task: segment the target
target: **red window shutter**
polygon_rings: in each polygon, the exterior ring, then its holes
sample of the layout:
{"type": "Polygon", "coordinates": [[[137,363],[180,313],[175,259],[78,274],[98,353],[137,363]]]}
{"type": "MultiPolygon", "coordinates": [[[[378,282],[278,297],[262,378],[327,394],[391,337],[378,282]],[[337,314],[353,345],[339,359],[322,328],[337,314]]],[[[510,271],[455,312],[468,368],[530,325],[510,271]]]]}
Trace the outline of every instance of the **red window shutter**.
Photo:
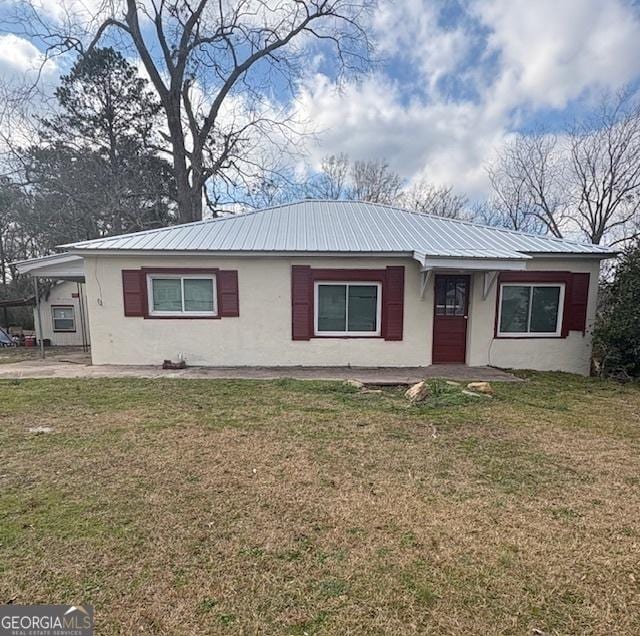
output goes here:
{"type": "Polygon", "coordinates": [[[388,266],[386,269],[385,280],[383,286],[382,311],[383,317],[382,334],[386,340],[399,341],[403,339],[404,288],[404,266],[388,266]]]}
{"type": "Polygon", "coordinates": [[[128,317],[141,317],[146,315],[146,299],[145,276],[142,270],[122,270],[123,293],[124,309],[124,315],[128,317]]]}
{"type": "Polygon", "coordinates": [[[589,273],[571,273],[570,297],[568,307],[567,326],[568,330],[572,330],[585,332],[590,275],[589,273]]]}
{"type": "Polygon", "coordinates": [[[312,274],[310,266],[302,266],[294,265],[292,268],[292,340],[309,340],[313,332],[313,293],[312,274]]]}
{"type": "Polygon", "coordinates": [[[217,283],[218,309],[218,314],[222,317],[239,317],[238,271],[235,270],[221,270],[217,272],[216,285],[217,283]]]}

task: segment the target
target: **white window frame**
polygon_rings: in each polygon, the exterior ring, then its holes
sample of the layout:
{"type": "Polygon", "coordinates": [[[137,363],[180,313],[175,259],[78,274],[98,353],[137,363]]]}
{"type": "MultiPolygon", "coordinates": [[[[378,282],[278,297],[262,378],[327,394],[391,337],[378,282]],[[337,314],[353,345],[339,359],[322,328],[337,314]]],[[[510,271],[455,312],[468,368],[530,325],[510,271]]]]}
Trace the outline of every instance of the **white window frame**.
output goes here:
{"type": "Polygon", "coordinates": [[[217,296],[217,282],[215,274],[187,274],[156,273],[152,274],[147,274],[147,287],[148,311],[150,316],[165,317],[214,317],[218,316],[217,296]],[[204,279],[212,281],[213,295],[213,311],[209,312],[186,311],[184,307],[184,280],[192,280],[194,279],[204,279]],[[157,279],[177,279],[181,281],[181,293],[182,311],[160,311],[154,310],[153,301],[153,281],[157,279]]]}
{"type": "Polygon", "coordinates": [[[382,283],[374,281],[315,281],[314,286],[314,336],[319,337],[375,337],[381,335],[382,297],[382,283]],[[348,288],[351,286],[374,286],[377,288],[376,305],[376,330],[368,332],[360,331],[320,331],[318,328],[319,314],[318,316],[319,304],[319,287],[324,285],[344,285],[346,297],[345,312],[345,326],[348,326],[348,288]]]}
{"type": "MultiPolygon", "coordinates": [[[[54,333],[76,333],[76,310],[74,305],[67,305],[57,304],[51,306],[52,328],[54,333]],[[72,315],[73,327],[69,329],[61,329],[56,327],[55,309],[72,309],[72,315]]],[[[61,319],[64,320],[69,320],[67,319],[61,319]]]]}
{"type": "Polygon", "coordinates": [[[562,333],[565,291],[565,283],[527,282],[509,282],[500,284],[500,290],[498,310],[497,335],[504,338],[547,338],[560,337],[562,333]],[[505,287],[515,287],[529,287],[529,311],[527,319],[527,323],[530,327],[531,319],[531,314],[533,305],[532,300],[533,289],[537,287],[556,287],[560,289],[556,329],[554,332],[504,332],[500,330],[502,314],[503,300],[503,291],[505,287]]]}

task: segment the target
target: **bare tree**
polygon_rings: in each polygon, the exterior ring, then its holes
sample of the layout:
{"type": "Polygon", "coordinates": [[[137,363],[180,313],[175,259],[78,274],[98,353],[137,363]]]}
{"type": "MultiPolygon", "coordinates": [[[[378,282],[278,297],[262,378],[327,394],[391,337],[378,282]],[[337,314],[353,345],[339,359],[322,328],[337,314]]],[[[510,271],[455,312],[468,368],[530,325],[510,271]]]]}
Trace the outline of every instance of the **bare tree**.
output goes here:
{"type": "Polygon", "coordinates": [[[469,217],[476,222],[486,225],[524,232],[540,234],[545,232],[546,227],[538,218],[531,214],[523,213],[519,208],[506,206],[501,200],[494,196],[488,199],[474,202],[470,207],[469,213],[469,217]]]}
{"type": "Polygon", "coordinates": [[[338,200],[346,196],[347,191],[350,163],[348,155],[344,153],[336,155],[330,155],[326,156],[322,159],[320,171],[314,180],[310,183],[309,190],[309,194],[320,199],[338,200]]]}
{"type": "Polygon", "coordinates": [[[250,208],[257,209],[281,205],[304,198],[304,188],[299,184],[293,171],[284,167],[276,171],[269,169],[264,171],[261,177],[254,179],[251,185],[248,189],[244,201],[244,205],[250,208]]]}
{"type": "Polygon", "coordinates": [[[103,3],[99,16],[84,31],[71,16],[55,33],[40,19],[34,0],[24,0],[34,37],[39,36],[50,54],[72,49],[85,53],[105,38],[121,36],[121,41],[133,45],[159,97],[166,119],[166,137],[169,144],[177,190],[178,219],[184,223],[201,218],[208,183],[213,179],[226,177],[240,182],[262,171],[248,150],[256,144],[256,138],[285,150],[288,141],[299,133],[290,114],[272,99],[274,89],[294,91],[296,78],[303,69],[305,46],[313,43],[333,45],[339,73],[365,67],[370,45],[361,24],[370,0],[196,0],[189,2],[182,0],[116,0],[103,3]]]}
{"type": "Polygon", "coordinates": [[[567,208],[566,168],[555,136],[538,133],[530,135],[519,134],[503,148],[497,160],[488,166],[488,172],[494,195],[494,201],[502,210],[506,222],[514,229],[523,229],[528,226],[541,224],[547,231],[557,237],[562,237],[562,227],[567,208]]]}
{"type": "Polygon", "coordinates": [[[351,170],[351,185],[348,198],[356,200],[367,201],[378,203],[390,204],[397,200],[402,185],[402,181],[399,175],[391,170],[386,160],[355,161],[351,170]]]}
{"type": "Polygon", "coordinates": [[[618,244],[640,236],[640,106],[631,102],[628,94],[620,94],[614,101],[604,100],[596,115],[572,128],[569,137],[569,150],[576,223],[587,238],[595,244],[600,244],[606,237],[611,244],[618,244]]]}
{"type": "Polygon", "coordinates": [[[474,216],[489,225],[503,227],[519,231],[541,232],[547,226],[541,222],[536,212],[534,201],[526,180],[523,176],[515,171],[500,169],[499,165],[489,166],[487,171],[492,188],[493,194],[489,199],[476,207],[474,216]]]}
{"type": "Polygon", "coordinates": [[[333,200],[341,199],[366,201],[391,205],[398,205],[408,209],[449,218],[463,218],[468,207],[468,200],[466,196],[455,192],[451,186],[437,186],[423,180],[403,190],[403,181],[399,174],[392,170],[385,159],[363,160],[352,162],[346,152],[335,155],[327,155],[322,159],[320,170],[309,182],[306,189],[308,195],[317,198],[333,200]]]}
{"type": "Polygon", "coordinates": [[[327,155],[322,160],[320,170],[309,182],[306,189],[308,195],[316,198],[336,200],[341,199],[367,201],[377,203],[392,204],[397,200],[402,184],[402,178],[388,166],[386,159],[358,160],[352,163],[348,155],[344,153],[336,155],[327,155]]]}
{"type": "Polygon", "coordinates": [[[468,206],[468,200],[466,196],[455,192],[452,186],[438,186],[423,180],[400,193],[397,200],[399,204],[408,209],[443,217],[455,219],[465,217],[468,206]]]}

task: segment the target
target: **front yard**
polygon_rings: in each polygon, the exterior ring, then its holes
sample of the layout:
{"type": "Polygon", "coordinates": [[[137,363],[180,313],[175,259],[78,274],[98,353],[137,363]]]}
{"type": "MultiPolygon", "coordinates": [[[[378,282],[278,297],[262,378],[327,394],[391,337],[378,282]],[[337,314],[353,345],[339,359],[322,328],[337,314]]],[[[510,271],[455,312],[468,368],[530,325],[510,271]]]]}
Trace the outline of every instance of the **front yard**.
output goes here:
{"type": "Polygon", "coordinates": [[[524,383],[496,384],[494,399],[470,397],[439,383],[430,405],[409,407],[398,389],[366,394],[337,383],[180,380],[32,380],[0,382],[0,603],[88,603],[95,606],[97,635],[164,634],[640,634],[640,387],[554,374],[534,374],[524,383]],[[29,427],[52,427],[53,433],[33,434],[29,427]]]}

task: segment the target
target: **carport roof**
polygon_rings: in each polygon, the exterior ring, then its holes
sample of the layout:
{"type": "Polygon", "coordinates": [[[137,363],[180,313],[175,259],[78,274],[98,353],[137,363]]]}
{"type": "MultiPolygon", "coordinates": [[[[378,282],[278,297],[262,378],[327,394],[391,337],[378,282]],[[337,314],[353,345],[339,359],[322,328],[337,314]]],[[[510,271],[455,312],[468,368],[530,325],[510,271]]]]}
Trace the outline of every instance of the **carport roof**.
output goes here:
{"type": "Polygon", "coordinates": [[[66,253],[62,253],[13,263],[20,274],[36,277],[84,282],[84,262],[82,257],[77,255],[66,253]]]}
{"type": "Polygon", "coordinates": [[[315,253],[400,254],[413,256],[424,262],[424,257],[439,257],[481,259],[526,259],[535,254],[564,255],[591,255],[605,259],[615,253],[608,248],[569,240],[536,235],[414,212],[390,206],[365,202],[305,200],[252,212],[112,237],[74,243],[61,246],[78,254],[98,252],[197,252],[254,253],[315,253]]]}

